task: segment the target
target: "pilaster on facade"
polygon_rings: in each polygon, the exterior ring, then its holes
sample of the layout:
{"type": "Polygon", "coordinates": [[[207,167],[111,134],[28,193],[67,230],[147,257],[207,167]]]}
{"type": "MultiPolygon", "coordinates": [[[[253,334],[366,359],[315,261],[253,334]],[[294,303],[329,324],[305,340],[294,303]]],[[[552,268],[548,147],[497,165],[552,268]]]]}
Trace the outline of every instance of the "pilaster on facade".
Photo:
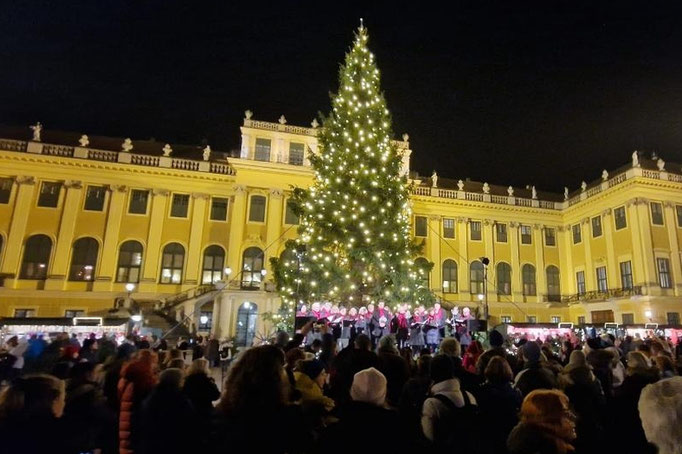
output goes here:
{"type": "Polygon", "coordinates": [[[533,240],[535,248],[536,266],[536,282],[537,302],[544,302],[544,296],[547,292],[546,271],[542,233],[542,226],[536,224],[532,226],[533,236],[533,240]]]}
{"type": "Polygon", "coordinates": [[[485,255],[490,261],[487,267],[487,275],[486,292],[488,301],[493,301],[497,294],[496,279],[495,281],[496,274],[496,270],[494,266],[495,261],[494,246],[494,221],[490,219],[484,219],[482,222],[482,232],[484,244],[484,251],[485,255]]]}
{"type": "Polygon", "coordinates": [[[55,247],[55,253],[49,275],[45,285],[45,290],[58,290],[63,289],[68,271],[68,261],[70,256],[70,252],[74,239],[74,234],[77,216],[78,215],[83,192],[83,185],[81,181],[69,180],[64,183],[64,187],[66,191],[55,247]]]}
{"type": "Polygon", "coordinates": [[[206,209],[208,201],[211,197],[207,194],[201,193],[192,193],[193,202],[190,231],[190,237],[188,247],[187,266],[187,270],[185,274],[184,283],[188,285],[198,285],[201,278],[200,272],[201,262],[203,257],[202,248],[203,241],[204,221],[206,217],[206,209]]]}
{"type": "MultiPolygon", "coordinates": [[[[590,217],[581,220],[579,224],[581,231],[581,239],[584,247],[585,261],[585,280],[587,289],[592,289],[597,290],[596,269],[594,265],[591,249],[591,241],[592,237],[590,225],[590,217]]],[[[608,286],[612,285],[612,283],[607,281],[608,286]]]]}
{"type": "Polygon", "coordinates": [[[469,268],[468,245],[468,219],[460,217],[457,221],[458,254],[459,258],[458,263],[458,284],[460,297],[467,297],[470,290],[469,268]]]}
{"type": "Polygon", "coordinates": [[[149,227],[147,237],[147,247],[145,248],[144,261],[142,272],[142,277],[139,287],[140,291],[152,291],[156,289],[156,284],[159,279],[159,269],[161,250],[161,245],[163,226],[166,218],[167,204],[170,192],[169,190],[156,188],[152,190],[152,196],[149,227]]]}
{"type": "MultiPolygon", "coordinates": [[[[265,246],[270,250],[264,250],[265,257],[272,256],[278,253],[276,243],[282,233],[283,218],[284,212],[284,190],[277,188],[272,188],[269,193],[269,197],[267,209],[267,220],[265,246]]],[[[269,260],[264,260],[264,267],[270,274],[271,270],[269,260]]]]}
{"type": "Polygon", "coordinates": [[[15,279],[9,279],[5,280],[5,286],[12,287],[16,284],[16,280],[20,267],[20,257],[22,248],[25,238],[29,214],[33,203],[35,190],[36,186],[34,177],[29,176],[17,176],[14,183],[19,186],[16,191],[7,240],[6,250],[2,264],[1,273],[5,275],[14,276],[15,279]]]}
{"type": "Polygon", "coordinates": [[[125,207],[127,187],[120,185],[110,185],[107,189],[109,193],[108,199],[107,216],[107,221],[105,227],[100,264],[99,268],[96,273],[96,279],[93,285],[93,290],[98,291],[110,291],[112,288],[112,283],[116,278],[116,271],[119,243],[119,235],[125,207]]]}
{"type": "Polygon", "coordinates": [[[228,244],[232,246],[228,248],[226,267],[230,267],[233,271],[231,278],[236,279],[241,269],[241,246],[244,234],[244,227],[246,219],[247,205],[247,198],[246,187],[243,185],[233,185],[234,194],[232,202],[230,230],[229,235],[229,240],[228,244]]]}
{"type": "Polygon", "coordinates": [[[522,301],[524,297],[522,287],[522,276],[520,263],[519,236],[519,230],[520,224],[516,222],[509,222],[509,234],[511,254],[511,263],[510,265],[512,269],[511,278],[511,283],[512,297],[514,301],[522,301]]]}
{"type": "Polygon", "coordinates": [[[665,202],[664,205],[665,225],[667,226],[668,239],[670,248],[670,258],[673,288],[676,296],[682,295],[682,269],[680,251],[680,247],[677,233],[676,208],[674,203],[665,202]]]}
{"type": "Polygon", "coordinates": [[[656,277],[656,266],[653,251],[653,246],[649,213],[649,209],[647,201],[643,199],[635,199],[628,210],[632,215],[640,234],[636,235],[633,228],[633,236],[635,236],[635,242],[634,249],[638,250],[643,271],[643,278],[648,294],[657,293],[660,291],[656,277]]]}
{"type": "Polygon", "coordinates": [[[428,218],[428,233],[427,244],[425,252],[428,251],[430,259],[434,264],[431,272],[431,276],[430,280],[431,286],[434,291],[442,294],[442,260],[440,246],[440,238],[439,234],[440,230],[441,217],[437,215],[430,215],[428,218]]]}

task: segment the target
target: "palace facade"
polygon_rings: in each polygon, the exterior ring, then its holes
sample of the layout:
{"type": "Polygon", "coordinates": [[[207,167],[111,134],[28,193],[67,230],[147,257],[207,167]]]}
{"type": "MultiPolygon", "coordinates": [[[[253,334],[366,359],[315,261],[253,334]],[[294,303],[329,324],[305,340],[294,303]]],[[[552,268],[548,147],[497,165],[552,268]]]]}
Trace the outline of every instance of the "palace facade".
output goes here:
{"type": "MultiPolygon", "coordinates": [[[[117,308],[150,315],[167,314],[199,331],[234,337],[243,345],[273,328],[261,315],[276,309],[280,302],[271,279],[269,259],[282,253],[285,241],[295,237],[298,220],[288,205],[292,187],[308,187],[312,179],[307,153],[317,150],[317,129],[253,120],[249,113],[242,124],[239,158],[200,147],[37,130],[0,128],[0,317],[64,317],[105,314],[117,308]]],[[[413,234],[424,242],[423,259],[435,263],[425,280],[446,304],[481,309],[487,300],[492,324],[504,322],[643,323],[678,324],[682,306],[682,169],[677,165],[634,155],[631,163],[586,182],[576,192],[561,194],[436,177],[412,177],[413,234]]],[[[403,172],[409,173],[410,139],[406,135],[396,145],[404,149],[403,172]]]]}

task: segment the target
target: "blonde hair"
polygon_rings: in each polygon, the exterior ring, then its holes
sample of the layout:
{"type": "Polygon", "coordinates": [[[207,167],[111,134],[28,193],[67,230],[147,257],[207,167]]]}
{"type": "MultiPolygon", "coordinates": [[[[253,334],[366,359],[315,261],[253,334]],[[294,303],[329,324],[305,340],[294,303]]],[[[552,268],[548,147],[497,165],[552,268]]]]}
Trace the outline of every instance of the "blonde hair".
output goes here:
{"type": "Polygon", "coordinates": [[[209,374],[209,361],[204,358],[196,358],[191,364],[188,371],[187,370],[187,375],[191,375],[197,373],[202,373],[209,374]]]}

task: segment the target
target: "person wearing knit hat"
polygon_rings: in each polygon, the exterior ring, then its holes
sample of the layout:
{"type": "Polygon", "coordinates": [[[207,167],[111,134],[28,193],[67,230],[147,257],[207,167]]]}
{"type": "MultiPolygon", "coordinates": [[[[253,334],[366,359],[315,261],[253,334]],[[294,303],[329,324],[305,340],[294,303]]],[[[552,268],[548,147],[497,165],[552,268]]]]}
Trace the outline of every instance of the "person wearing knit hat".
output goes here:
{"type": "Polygon", "coordinates": [[[346,454],[361,445],[372,453],[392,453],[405,452],[406,442],[403,432],[399,432],[402,426],[402,421],[397,412],[387,407],[385,403],[387,391],[387,379],[380,371],[373,367],[369,367],[354,374],[350,394],[352,400],[341,403],[335,412],[338,416],[338,422],[329,426],[320,434],[319,451],[328,454],[346,454]]]}
{"type": "Polygon", "coordinates": [[[367,403],[377,406],[382,406],[385,404],[387,388],[387,382],[386,378],[380,371],[373,367],[355,373],[350,392],[351,398],[355,401],[367,403]]]}
{"type": "Polygon", "coordinates": [[[537,342],[529,341],[522,346],[521,352],[525,360],[524,369],[517,374],[514,385],[521,393],[524,397],[534,390],[539,389],[551,389],[556,388],[557,384],[555,375],[551,370],[544,366],[540,360],[542,355],[540,347],[537,342]]]}
{"type": "Polygon", "coordinates": [[[677,376],[648,385],[642,390],[638,404],[638,408],[643,427],[647,440],[658,448],[658,454],[682,454],[682,405],[682,377],[677,376]]]}
{"type": "Polygon", "coordinates": [[[319,419],[324,412],[328,412],[334,408],[334,401],[323,394],[323,388],[326,381],[327,375],[322,364],[319,360],[304,360],[299,362],[294,372],[295,386],[301,397],[301,403],[306,413],[314,415],[313,419],[319,419]]]}

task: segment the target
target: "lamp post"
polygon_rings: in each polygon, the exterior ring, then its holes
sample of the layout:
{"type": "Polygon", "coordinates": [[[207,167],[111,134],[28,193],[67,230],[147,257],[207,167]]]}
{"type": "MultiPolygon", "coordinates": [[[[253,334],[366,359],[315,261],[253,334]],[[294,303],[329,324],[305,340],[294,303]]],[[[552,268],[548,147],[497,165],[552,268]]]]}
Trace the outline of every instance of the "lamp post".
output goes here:
{"type": "Polygon", "coordinates": [[[483,272],[484,272],[483,290],[484,304],[484,318],[488,323],[489,317],[489,311],[487,290],[488,282],[488,266],[490,262],[489,258],[485,257],[479,257],[482,263],[484,268],[483,272]]]}

